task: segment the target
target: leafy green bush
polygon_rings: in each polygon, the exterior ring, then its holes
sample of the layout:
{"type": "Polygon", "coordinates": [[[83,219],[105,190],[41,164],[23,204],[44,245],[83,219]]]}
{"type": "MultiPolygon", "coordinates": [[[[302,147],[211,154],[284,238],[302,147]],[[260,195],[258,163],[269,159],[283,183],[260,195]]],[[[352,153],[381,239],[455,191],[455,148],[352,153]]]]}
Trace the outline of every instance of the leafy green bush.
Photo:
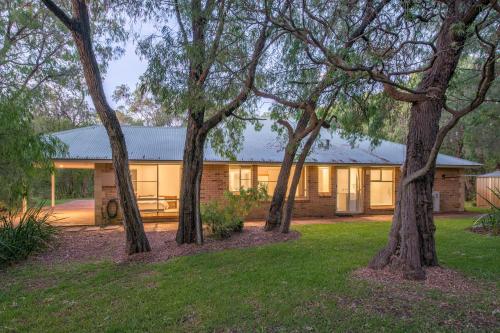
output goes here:
{"type": "Polygon", "coordinates": [[[7,265],[25,259],[31,254],[39,251],[47,247],[56,233],[56,229],[48,223],[50,217],[50,213],[42,210],[42,205],[36,207],[30,208],[24,213],[19,214],[19,211],[9,211],[0,216],[0,266],[7,265]]]}
{"type": "MultiPolygon", "coordinates": [[[[492,233],[496,235],[500,235],[500,208],[486,198],[482,197],[484,199],[489,203],[491,207],[491,211],[487,214],[483,214],[474,221],[473,228],[481,228],[492,233]]],[[[500,199],[500,190],[497,188],[493,188],[488,189],[498,198],[500,199]]]]}
{"type": "Polygon", "coordinates": [[[226,191],[222,202],[216,201],[212,201],[206,204],[202,204],[201,209],[201,215],[203,223],[208,226],[209,230],[215,238],[220,239],[229,238],[233,232],[240,232],[243,230],[244,220],[251,210],[260,202],[268,199],[267,191],[264,187],[260,186],[258,188],[242,189],[237,193],[226,191]]]}

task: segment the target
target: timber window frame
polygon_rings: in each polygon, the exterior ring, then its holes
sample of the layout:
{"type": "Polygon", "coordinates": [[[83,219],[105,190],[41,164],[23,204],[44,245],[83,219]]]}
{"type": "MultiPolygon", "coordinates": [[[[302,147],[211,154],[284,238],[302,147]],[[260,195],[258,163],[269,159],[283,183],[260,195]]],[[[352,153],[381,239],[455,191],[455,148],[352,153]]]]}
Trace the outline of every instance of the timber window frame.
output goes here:
{"type": "Polygon", "coordinates": [[[239,193],[241,189],[248,189],[252,187],[252,167],[247,165],[229,165],[228,180],[228,188],[230,192],[235,193],[239,193]]]}
{"type": "Polygon", "coordinates": [[[332,179],[331,181],[332,172],[331,167],[326,165],[321,165],[317,167],[318,173],[318,195],[321,197],[330,197],[332,194],[332,179]]]}
{"type": "Polygon", "coordinates": [[[391,209],[395,207],[395,172],[394,168],[370,168],[370,208],[379,209],[391,209]]]}

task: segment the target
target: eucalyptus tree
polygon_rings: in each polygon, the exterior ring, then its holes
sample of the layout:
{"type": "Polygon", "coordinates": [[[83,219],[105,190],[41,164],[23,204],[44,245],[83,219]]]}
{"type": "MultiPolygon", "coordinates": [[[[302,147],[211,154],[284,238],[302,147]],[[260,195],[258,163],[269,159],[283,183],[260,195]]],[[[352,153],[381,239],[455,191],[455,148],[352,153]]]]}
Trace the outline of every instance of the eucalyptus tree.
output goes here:
{"type": "MultiPolygon", "coordinates": [[[[65,78],[78,74],[77,59],[71,47],[71,39],[66,36],[63,30],[38,1],[20,0],[4,0],[0,4],[0,94],[5,95],[23,90],[37,90],[50,82],[54,84],[63,83],[65,78]]],[[[62,84],[58,86],[62,88],[62,84]]]]}
{"type": "MultiPolygon", "coordinates": [[[[299,182],[305,160],[322,127],[328,127],[334,116],[331,112],[340,91],[355,83],[360,84],[361,77],[350,77],[335,67],[323,62],[318,62],[310,52],[309,46],[292,37],[285,39],[281,50],[275,54],[284,54],[276,60],[278,69],[272,74],[267,74],[268,79],[266,91],[255,89],[256,95],[271,99],[283,107],[296,113],[292,118],[298,119],[295,129],[287,118],[289,114],[281,115],[276,112],[275,117],[280,118],[278,122],[286,128],[288,139],[279,175],[267,217],[265,229],[272,230],[279,225],[281,232],[288,232],[295,199],[295,191],[299,182]],[[308,137],[298,157],[290,188],[288,186],[292,166],[301,142],[308,137]],[[287,189],[289,194],[284,210],[287,189]],[[275,80],[278,76],[282,80],[275,80]]],[[[332,47],[329,51],[344,59],[350,56],[356,49],[357,42],[368,33],[367,30],[374,24],[381,24],[377,17],[388,1],[383,1],[377,5],[367,2],[359,6],[343,6],[337,2],[333,15],[323,18],[320,25],[317,21],[310,20],[307,25],[299,28],[317,32],[322,40],[329,38],[332,47]],[[337,20],[341,16],[345,20],[337,20]]],[[[305,2],[287,1],[285,7],[279,2],[266,8],[268,17],[276,27],[285,32],[298,31],[299,24],[307,24],[302,19],[305,13],[314,16],[325,9],[320,6],[313,8],[305,2]]]]}
{"type": "MultiPolygon", "coordinates": [[[[86,93],[85,85],[79,64],[78,55],[74,47],[72,39],[67,33],[66,29],[48,12],[40,1],[28,0],[5,0],[0,3],[0,95],[7,96],[12,96],[22,92],[25,97],[29,95],[31,102],[29,109],[33,115],[33,121],[38,121],[38,118],[50,119],[54,122],[70,122],[73,126],[92,121],[93,113],[89,108],[85,99],[86,93]]],[[[103,47],[99,53],[104,63],[108,60],[113,53],[111,47],[103,47]]],[[[102,21],[98,24],[105,25],[102,21]]]]}
{"type": "Polygon", "coordinates": [[[261,4],[250,1],[216,0],[207,0],[175,1],[168,3],[152,0],[147,2],[132,3],[138,17],[143,17],[145,12],[150,13],[147,19],[155,23],[158,31],[140,42],[139,52],[148,60],[148,68],[143,78],[143,83],[160,101],[169,110],[178,114],[184,114],[187,124],[183,161],[180,196],[179,225],[176,239],[178,243],[203,243],[202,222],[200,218],[200,185],[203,167],[204,150],[208,135],[228,117],[237,116],[245,102],[250,98],[258,63],[268,43],[268,36],[272,33],[267,20],[262,13],[261,4]],[[139,7],[146,8],[143,12],[139,7]]]}
{"type": "Polygon", "coordinates": [[[162,104],[158,102],[156,98],[149,92],[144,89],[140,86],[136,87],[132,92],[127,85],[120,85],[115,90],[113,94],[113,99],[117,105],[116,110],[128,118],[145,126],[171,126],[180,125],[184,122],[183,119],[174,113],[168,112],[162,104]]]}
{"type": "MultiPolygon", "coordinates": [[[[324,62],[353,75],[368,75],[371,79],[381,83],[385,92],[393,99],[411,104],[408,128],[406,158],[403,166],[393,222],[387,246],[371,261],[370,268],[381,268],[391,265],[400,269],[408,279],[425,279],[424,266],[438,266],[434,237],[435,227],[432,214],[432,191],[436,159],[442,143],[446,135],[462,117],[470,113],[483,103],[490,86],[496,77],[495,70],[498,54],[499,7],[497,1],[446,1],[392,2],[384,14],[384,23],[375,28],[375,33],[361,37],[361,47],[351,58],[344,59],[330,51],[329,38],[321,39],[315,31],[285,23],[290,32],[308,46],[318,62],[324,62]],[[447,92],[461,58],[472,53],[481,64],[476,88],[470,99],[462,102],[460,108],[452,108],[446,102],[447,92]],[[451,114],[449,120],[440,127],[440,119],[443,112],[451,114]],[[416,84],[412,85],[411,77],[416,77],[416,84]]],[[[323,24],[327,12],[305,12],[307,19],[323,24]]]]}
{"type": "MultiPolygon", "coordinates": [[[[79,56],[88,90],[96,110],[107,132],[110,142],[115,175],[126,234],[126,253],[132,254],[151,250],[143,225],[135,196],[130,174],[127,150],[123,133],[115,112],[110,106],[104,93],[101,75],[94,48],[92,37],[93,33],[91,26],[89,8],[85,0],[71,0],[71,15],[66,12],[66,8],[58,5],[51,0],[42,0],[45,5],[71,33],[79,56]]],[[[112,15],[101,7],[97,1],[92,8],[93,15],[112,15]]],[[[115,19],[118,13],[113,13],[115,19]]]]}
{"type": "Polygon", "coordinates": [[[10,206],[18,205],[22,196],[28,196],[37,186],[37,181],[54,169],[50,159],[62,151],[62,145],[51,138],[40,134],[52,130],[57,130],[56,123],[71,126],[91,118],[92,114],[84,101],[85,91],[80,80],[74,80],[81,75],[76,52],[72,46],[72,40],[63,27],[45,9],[43,4],[38,1],[22,0],[5,0],[0,3],[0,123],[1,159],[0,196],[2,201],[10,206]]]}
{"type": "Polygon", "coordinates": [[[35,131],[33,127],[32,116],[29,110],[31,102],[29,97],[19,93],[14,96],[0,96],[0,209],[19,207],[22,198],[26,197],[36,179],[53,170],[52,158],[65,152],[65,148],[63,144],[51,137],[47,137],[35,131]]]}

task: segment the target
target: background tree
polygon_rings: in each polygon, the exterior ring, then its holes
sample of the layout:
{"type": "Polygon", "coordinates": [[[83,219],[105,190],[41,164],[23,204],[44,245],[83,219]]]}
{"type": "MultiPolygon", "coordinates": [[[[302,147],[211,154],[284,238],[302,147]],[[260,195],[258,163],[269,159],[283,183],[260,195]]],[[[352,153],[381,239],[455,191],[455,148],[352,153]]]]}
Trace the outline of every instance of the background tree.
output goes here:
{"type": "Polygon", "coordinates": [[[206,141],[211,131],[228,117],[232,116],[251,96],[251,92],[259,59],[266,46],[266,41],[269,34],[267,21],[259,15],[261,11],[258,4],[227,0],[217,1],[174,1],[172,5],[155,0],[140,3],[132,2],[130,12],[135,11],[135,16],[155,21],[159,31],[140,42],[139,51],[149,62],[147,71],[143,78],[143,83],[153,94],[165,109],[184,115],[187,124],[180,193],[179,226],[176,239],[179,244],[195,242],[199,244],[203,242],[202,226],[200,218],[200,185],[203,167],[203,153],[206,141]],[[176,27],[172,27],[172,16],[176,27]]]}
{"type": "MultiPolygon", "coordinates": [[[[288,139],[280,172],[267,217],[265,230],[272,230],[279,225],[282,232],[288,232],[295,199],[295,191],[301,176],[305,160],[319,133],[322,126],[328,127],[333,116],[330,112],[340,91],[348,85],[353,85],[358,79],[347,76],[335,67],[318,61],[311,55],[308,45],[301,44],[297,39],[288,37],[284,40],[282,49],[274,53],[284,55],[275,61],[279,67],[271,75],[267,74],[271,81],[266,89],[270,89],[272,93],[255,90],[258,96],[269,98],[286,108],[300,112],[300,116],[290,117],[298,120],[295,127],[277,112],[278,121],[287,129],[288,139]],[[297,160],[290,188],[288,188],[290,173],[298,149],[303,139],[308,137],[297,160]],[[285,211],[284,208],[287,189],[289,193],[285,211]],[[317,114],[320,109],[321,117],[317,114]],[[281,80],[275,80],[278,76],[281,80]]],[[[384,1],[376,6],[368,2],[358,7],[346,6],[337,6],[331,16],[323,18],[320,23],[311,19],[306,26],[303,17],[304,12],[316,18],[325,8],[311,6],[305,2],[298,4],[289,3],[282,9],[269,7],[267,12],[273,24],[283,31],[292,35],[306,29],[317,32],[321,41],[330,38],[330,44],[336,47],[328,50],[341,58],[348,57],[350,51],[354,48],[357,41],[377,18],[378,13],[384,8],[386,2],[384,1]],[[336,17],[346,17],[345,21],[338,21],[336,17]],[[335,30],[335,35],[330,34],[335,30]]]]}
{"type": "MultiPolygon", "coordinates": [[[[114,169],[121,209],[123,213],[123,222],[126,233],[126,250],[128,254],[150,251],[150,246],[145,233],[134,192],[129,169],[128,154],[123,133],[115,113],[109,105],[103,89],[102,80],[92,43],[92,33],[88,7],[84,0],[71,0],[72,16],[68,16],[65,11],[51,0],[42,0],[48,9],[52,12],[71,33],[78,52],[87,86],[95,108],[107,132],[110,142],[114,169]]],[[[99,7],[94,7],[94,13],[99,13],[99,7]]]]}
{"type": "Polygon", "coordinates": [[[129,118],[130,124],[139,124],[143,126],[178,126],[183,124],[183,119],[175,114],[168,111],[148,92],[143,87],[139,86],[135,90],[131,91],[129,87],[125,85],[121,85],[114,90],[113,99],[118,105],[116,108],[119,113],[129,118]]]}
{"type": "MultiPolygon", "coordinates": [[[[402,178],[388,245],[370,263],[371,268],[382,268],[391,263],[400,269],[409,278],[421,279],[426,277],[422,267],[437,265],[434,236],[435,228],[432,215],[432,190],[437,153],[448,131],[455,126],[459,119],[476,109],[484,100],[495,74],[496,51],[498,35],[498,4],[494,1],[444,1],[440,3],[423,1],[418,3],[390,3],[383,12],[384,23],[375,28],[376,34],[364,35],[359,49],[346,59],[330,51],[332,47],[330,38],[321,38],[316,31],[284,22],[289,31],[308,46],[317,61],[327,63],[353,75],[368,74],[371,79],[382,83],[385,91],[395,100],[411,103],[406,158],[402,173],[402,178]],[[483,48],[474,50],[484,62],[478,87],[470,104],[459,110],[455,110],[445,104],[447,89],[453,77],[467,41],[477,38],[483,48]],[[440,128],[439,123],[443,109],[451,114],[450,120],[440,128]],[[408,85],[413,74],[418,76],[416,86],[408,85]],[[489,37],[480,36],[485,32],[489,37]]],[[[313,5],[326,10],[320,13],[305,11],[307,19],[321,24],[329,14],[324,3],[313,5]]],[[[340,2],[346,6],[354,6],[349,2],[340,2]]]]}
{"type": "MultiPolygon", "coordinates": [[[[27,189],[28,203],[38,202],[38,197],[48,197],[50,186],[48,170],[50,166],[47,162],[36,161],[29,163],[29,158],[37,156],[51,156],[54,150],[48,138],[41,141],[45,133],[72,128],[87,124],[95,123],[95,113],[89,108],[85,99],[86,91],[79,64],[78,57],[71,38],[64,27],[51,15],[39,1],[19,0],[7,0],[0,3],[0,95],[3,105],[10,105],[14,110],[11,115],[3,114],[2,120],[12,119],[12,131],[5,127],[5,133],[16,133],[16,138],[26,138],[26,144],[21,151],[30,151],[28,143],[33,141],[33,149],[38,150],[37,154],[27,153],[23,156],[10,156],[13,160],[3,163],[3,175],[13,175],[3,180],[5,193],[10,193],[11,186],[27,189]],[[17,158],[24,158],[25,167],[14,161],[17,158]],[[40,165],[40,168],[32,168],[33,163],[40,165]],[[39,149],[48,149],[45,153],[39,149]],[[15,177],[22,174],[24,177],[15,177]],[[8,170],[14,168],[20,170],[8,170]]],[[[68,177],[61,178],[56,184],[58,194],[70,192],[59,190],[70,186],[73,171],[65,170],[68,177]]],[[[114,50],[109,44],[99,53],[105,64],[114,50]]],[[[13,198],[2,198],[13,203],[19,203],[19,196],[13,192],[13,198]]],[[[80,172],[84,182],[92,177],[91,172],[80,172]]],[[[5,141],[4,152],[8,149],[10,137],[5,141]]],[[[4,113],[9,111],[3,107],[4,113]]]]}
{"type": "Polygon", "coordinates": [[[49,173],[53,170],[52,158],[65,152],[65,146],[55,139],[38,133],[33,129],[32,116],[29,111],[30,103],[28,96],[19,95],[8,98],[4,96],[0,98],[0,208],[12,208],[19,207],[22,198],[27,196],[35,179],[49,173]]]}

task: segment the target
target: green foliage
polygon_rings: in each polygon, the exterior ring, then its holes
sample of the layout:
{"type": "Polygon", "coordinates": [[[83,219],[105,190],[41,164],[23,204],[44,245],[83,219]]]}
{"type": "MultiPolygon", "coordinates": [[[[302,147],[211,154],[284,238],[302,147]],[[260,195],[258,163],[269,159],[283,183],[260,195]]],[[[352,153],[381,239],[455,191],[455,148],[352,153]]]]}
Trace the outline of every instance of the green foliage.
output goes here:
{"type": "Polygon", "coordinates": [[[260,202],[268,199],[267,189],[260,185],[258,188],[240,189],[239,193],[234,193],[227,191],[224,194],[224,200],[221,202],[214,200],[206,204],[201,204],[201,215],[203,223],[206,224],[215,238],[222,239],[229,238],[233,232],[241,232],[243,229],[244,220],[251,210],[257,206],[260,202]]]}
{"type": "MultiPolygon", "coordinates": [[[[55,169],[55,188],[56,200],[63,199],[71,199],[90,198],[93,196],[94,172],[93,170],[85,169],[55,169]]],[[[43,174],[34,179],[31,185],[29,199],[28,203],[36,203],[42,201],[49,202],[51,197],[51,184],[50,175],[46,174],[43,174]]]]}
{"type": "Polygon", "coordinates": [[[42,206],[40,206],[30,208],[25,212],[20,214],[19,210],[10,211],[0,217],[0,267],[26,259],[31,254],[45,249],[53,239],[57,229],[48,223],[51,213],[42,211],[42,206]]]}
{"type": "MultiPolygon", "coordinates": [[[[486,101],[474,111],[462,118],[459,122],[448,134],[442,146],[442,152],[462,158],[473,160],[485,165],[478,173],[494,170],[500,162],[500,144],[498,146],[500,122],[500,114],[498,110],[498,98],[500,91],[500,81],[496,80],[492,84],[486,97],[486,101]]],[[[478,53],[483,49],[476,47],[472,44],[465,49],[470,53],[460,63],[447,92],[447,103],[453,108],[460,109],[466,106],[475,96],[481,73],[482,60],[478,53]]],[[[442,124],[450,119],[450,114],[444,113],[442,119],[442,124]]]]}
{"type": "Polygon", "coordinates": [[[52,137],[36,133],[33,129],[32,122],[32,117],[29,111],[29,100],[25,97],[19,96],[14,98],[0,98],[0,138],[2,143],[0,147],[0,202],[3,206],[14,207],[19,205],[21,197],[28,194],[32,183],[37,178],[50,173],[53,168],[52,157],[64,153],[65,148],[61,142],[52,137]]]}
{"type": "MultiPolygon", "coordinates": [[[[473,228],[481,228],[490,232],[496,235],[500,234],[500,207],[495,205],[495,204],[479,194],[479,195],[491,205],[491,211],[487,213],[482,215],[475,220],[473,224],[473,228]]],[[[500,189],[496,188],[489,188],[489,189],[497,199],[500,199],[500,189]]]]}
{"type": "MultiPolygon", "coordinates": [[[[132,0],[124,2],[127,11],[136,21],[155,22],[155,31],[139,39],[137,52],[148,62],[147,70],[141,77],[140,89],[142,94],[150,98],[152,103],[160,106],[165,113],[161,120],[179,119],[183,121],[187,119],[187,112],[195,115],[200,121],[208,119],[226,106],[240,94],[244,85],[242,78],[245,77],[261,27],[259,23],[263,21],[261,3],[232,1],[227,2],[179,1],[176,13],[175,4],[157,0],[140,1],[132,0]],[[193,77],[194,68],[204,73],[199,80],[193,77]]],[[[232,158],[241,145],[241,134],[245,127],[245,122],[241,118],[250,118],[258,110],[254,99],[250,97],[236,112],[240,119],[223,119],[216,128],[210,130],[207,139],[217,153],[232,158]]]]}

